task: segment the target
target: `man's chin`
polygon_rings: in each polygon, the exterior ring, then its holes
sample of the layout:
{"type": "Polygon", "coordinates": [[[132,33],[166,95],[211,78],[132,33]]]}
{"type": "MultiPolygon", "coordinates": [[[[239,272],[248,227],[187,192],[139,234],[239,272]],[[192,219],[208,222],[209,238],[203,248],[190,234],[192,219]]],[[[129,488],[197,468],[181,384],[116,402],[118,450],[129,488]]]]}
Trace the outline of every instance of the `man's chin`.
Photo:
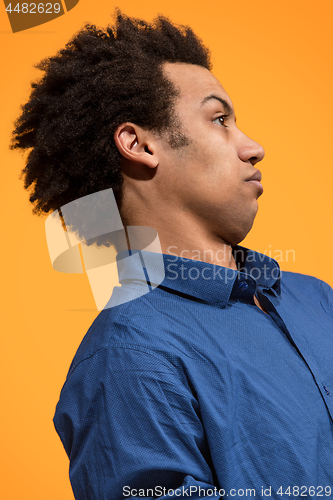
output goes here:
{"type": "Polygon", "coordinates": [[[251,230],[253,226],[255,217],[255,214],[254,217],[245,224],[243,225],[230,235],[228,240],[231,246],[235,246],[241,243],[246,237],[251,230]]]}

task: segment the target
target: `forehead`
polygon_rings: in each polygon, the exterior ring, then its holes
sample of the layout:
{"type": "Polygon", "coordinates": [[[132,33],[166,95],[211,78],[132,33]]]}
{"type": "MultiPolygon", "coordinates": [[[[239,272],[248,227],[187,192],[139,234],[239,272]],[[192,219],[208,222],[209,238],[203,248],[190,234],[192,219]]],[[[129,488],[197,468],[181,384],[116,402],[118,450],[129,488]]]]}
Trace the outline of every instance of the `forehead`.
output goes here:
{"type": "Polygon", "coordinates": [[[179,105],[191,103],[199,106],[205,98],[211,95],[216,95],[227,102],[232,110],[233,108],[232,101],[217,78],[208,70],[206,68],[196,65],[184,63],[165,63],[163,66],[163,70],[167,78],[171,80],[179,91],[180,93],[178,100],[179,105]]]}

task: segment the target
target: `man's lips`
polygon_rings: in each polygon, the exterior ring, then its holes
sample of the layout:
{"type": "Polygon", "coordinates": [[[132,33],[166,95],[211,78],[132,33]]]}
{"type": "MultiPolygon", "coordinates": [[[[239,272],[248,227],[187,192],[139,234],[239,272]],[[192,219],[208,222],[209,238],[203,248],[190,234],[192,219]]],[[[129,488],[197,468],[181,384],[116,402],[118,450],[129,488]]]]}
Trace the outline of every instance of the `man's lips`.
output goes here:
{"type": "Polygon", "coordinates": [[[254,173],[247,179],[246,180],[246,181],[250,181],[254,180],[260,182],[262,178],[262,174],[261,174],[260,170],[256,169],[254,173]]]}
{"type": "Polygon", "coordinates": [[[261,195],[263,192],[263,187],[261,183],[262,175],[260,171],[258,170],[256,170],[252,176],[245,180],[248,182],[254,185],[259,189],[261,195]]]}

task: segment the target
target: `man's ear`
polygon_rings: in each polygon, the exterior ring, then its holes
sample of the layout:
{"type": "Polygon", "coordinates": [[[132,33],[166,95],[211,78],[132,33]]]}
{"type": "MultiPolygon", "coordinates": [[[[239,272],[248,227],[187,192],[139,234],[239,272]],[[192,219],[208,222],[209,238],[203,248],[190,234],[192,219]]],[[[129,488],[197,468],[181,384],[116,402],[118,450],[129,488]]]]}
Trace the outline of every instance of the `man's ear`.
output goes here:
{"type": "Polygon", "coordinates": [[[127,122],[119,125],[114,134],[114,139],[116,146],[123,157],[132,162],[143,164],[151,168],[155,168],[158,164],[158,159],[156,153],[156,144],[151,133],[132,123],[127,122]]]}

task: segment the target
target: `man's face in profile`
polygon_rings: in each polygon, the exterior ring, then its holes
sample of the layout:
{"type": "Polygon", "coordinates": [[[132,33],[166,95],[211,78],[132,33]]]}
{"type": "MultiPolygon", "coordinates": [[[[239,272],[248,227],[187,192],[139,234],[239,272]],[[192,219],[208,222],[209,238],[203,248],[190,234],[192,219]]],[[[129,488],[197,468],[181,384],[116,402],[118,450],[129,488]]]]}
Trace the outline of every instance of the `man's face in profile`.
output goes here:
{"type": "Polygon", "coordinates": [[[166,76],[172,81],[180,93],[176,100],[174,111],[180,123],[181,128],[187,139],[187,145],[177,148],[171,148],[165,140],[160,142],[159,161],[160,170],[159,175],[161,197],[167,196],[169,206],[188,213],[189,221],[196,219],[217,237],[233,245],[239,243],[251,229],[258,207],[257,199],[262,193],[262,188],[259,182],[261,177],[254,165],[264,157],[264,150],[260,145],[241,132],[237,127],[232,102],[220,83],[211,72],[200,66],[182,63],[166,63],[163,68],[166,76]],[[258,182],[248,182],[254,176],[258,182]]]}

